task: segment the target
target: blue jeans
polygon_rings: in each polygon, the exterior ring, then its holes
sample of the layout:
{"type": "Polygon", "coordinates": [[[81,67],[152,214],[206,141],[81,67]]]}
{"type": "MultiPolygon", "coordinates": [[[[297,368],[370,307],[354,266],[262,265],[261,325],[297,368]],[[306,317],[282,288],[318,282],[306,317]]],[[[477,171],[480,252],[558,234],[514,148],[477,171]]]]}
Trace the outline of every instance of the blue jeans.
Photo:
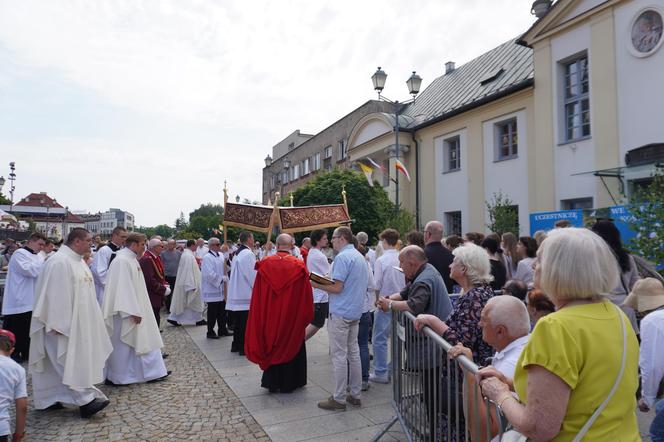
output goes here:
{"type": "Polygon", "coordinates": [[[656,415],[650,427],[650,435],[653,442],[664,442],[664,399],[660,399],[655,405],[656,415]]]}
{"type": "Polygon", "coordinates": [[[376,376],[383,377],[388,376],[388,370],[389,368],[387,359],[388,355],[388,345],[391,328],[391,322],[392,312],[384,312],[377,308],[374,313],[373,336],[372,341],[374,352],[374,372],[376,376]]]}
{"type": "Polygon", "coordinates": [[[358,338],[358,342],[360,354],[362,377],[362,381],[368,381],[369,377],[370,359],[368,343],[369,333],[371,325],[371,312],[366,312],[362,314],[359,325],[358,338]]]}

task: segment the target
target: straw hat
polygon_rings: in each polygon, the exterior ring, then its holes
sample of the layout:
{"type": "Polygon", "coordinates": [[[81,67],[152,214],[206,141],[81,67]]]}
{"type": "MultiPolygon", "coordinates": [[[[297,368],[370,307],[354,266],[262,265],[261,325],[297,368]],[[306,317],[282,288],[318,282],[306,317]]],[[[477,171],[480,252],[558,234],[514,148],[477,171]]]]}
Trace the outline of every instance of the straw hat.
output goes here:
{"type": "Polygon", "coordinates": [[[654,278],[645,278],[636,282],[631,292],[622,304],[641,312],[655,309],[664,305],[664,287],[660,281],[654,278]]]}

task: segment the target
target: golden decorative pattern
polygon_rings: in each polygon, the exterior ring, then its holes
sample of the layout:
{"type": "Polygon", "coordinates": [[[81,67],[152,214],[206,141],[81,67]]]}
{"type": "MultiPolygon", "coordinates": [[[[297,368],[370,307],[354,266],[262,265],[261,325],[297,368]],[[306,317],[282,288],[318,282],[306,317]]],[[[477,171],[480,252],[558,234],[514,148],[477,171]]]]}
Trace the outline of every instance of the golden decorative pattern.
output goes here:
{"type": "Polygon", "coordinates": [[[225,207],[224,223],[228,225],[235,225],[245,227],[252,227],[256,229],[263,230],[269,229],[271,217],[274,209],[270,207],[227,203],[225,207]]]}
{"type": "Polygon", "coordinates": [[[345,207],[341,204],[335,205],[285,208],[279,207],[279,214],[282,231],[296,231],[312,229],[318,227],[325,227],[339,225],[349,223],[350,219],[345,207]]]}

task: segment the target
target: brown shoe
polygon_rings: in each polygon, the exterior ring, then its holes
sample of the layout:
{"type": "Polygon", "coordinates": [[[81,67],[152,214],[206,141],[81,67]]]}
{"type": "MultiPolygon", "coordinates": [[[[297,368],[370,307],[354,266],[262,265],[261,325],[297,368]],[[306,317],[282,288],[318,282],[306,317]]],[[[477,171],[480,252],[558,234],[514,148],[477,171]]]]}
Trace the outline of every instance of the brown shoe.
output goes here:
{"type": "Polygon", "coordinates": [[[348,403],[354,406],[361,406],[361,399],[353,397],[353,396],[349,394],[346,398],[347,403],[348,403]]]}
{"type": "Polygon", "coordinates": [[[338,402],[331,396],[326,400],[318,403],[318,407],[325,410],[336,411],[345,411],[346,409],[346,404],[343,404],[338,402]]]}

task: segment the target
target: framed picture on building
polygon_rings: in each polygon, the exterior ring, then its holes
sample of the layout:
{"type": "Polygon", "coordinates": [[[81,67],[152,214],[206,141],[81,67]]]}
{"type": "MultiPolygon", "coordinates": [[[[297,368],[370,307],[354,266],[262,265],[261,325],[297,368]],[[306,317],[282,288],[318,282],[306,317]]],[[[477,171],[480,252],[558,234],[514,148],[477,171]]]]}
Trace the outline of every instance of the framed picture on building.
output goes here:
{"type": "Polygon", "coordinates": [[[637,13],[631,23],[629,48],[631,53],[638,57],[646,57],[651,55],[658,50],[662,44],[663,38],[664,23],[662,11],[658,8],[654,7],[646,7],[637,13]]]}

